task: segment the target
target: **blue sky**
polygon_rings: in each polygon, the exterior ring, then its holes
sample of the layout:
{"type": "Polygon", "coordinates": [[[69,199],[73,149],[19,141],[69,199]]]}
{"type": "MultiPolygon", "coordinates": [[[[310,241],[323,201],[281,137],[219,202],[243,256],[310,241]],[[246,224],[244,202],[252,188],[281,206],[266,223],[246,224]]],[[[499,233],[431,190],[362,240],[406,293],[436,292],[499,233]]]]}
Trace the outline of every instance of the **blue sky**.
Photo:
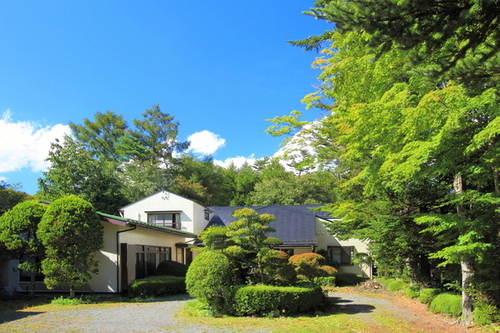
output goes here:
{"type": "Polygon", "coordinates": [[[280,138],[273,138],[264,131],[270,124],[266,119],[287,114],[293,110],[305,111],[307,121],[321,117],[318,111],[306,111],[300,100],[307,94],[313,92],[319,72],[311,68],[311,62],[319,55],[290,45],[285,41],[304,38],[331,28],[329,24],[300,13],[313,5],[313,0],[234,1],[222,0],[184,2],[167,0],[119,1],[68,1],[56,0],[46,1],[25,0],[21,1],[4,1],[0,6],[0,128],[0,179],[10,184],[21,183],[23,191],[33,194],[37,191],[37,180],[46,166],[44,162],[50,143],[66,131],[68,122],[82,123],[84,118],[93,119],[95,112],[115,111],[130,122],[155,103],[180,122],[179,140],[192,139],[192,152],[196,154],[211,153],[220,164],[235,158],[260,158],[273,155],[279,148],[280,138]]]}

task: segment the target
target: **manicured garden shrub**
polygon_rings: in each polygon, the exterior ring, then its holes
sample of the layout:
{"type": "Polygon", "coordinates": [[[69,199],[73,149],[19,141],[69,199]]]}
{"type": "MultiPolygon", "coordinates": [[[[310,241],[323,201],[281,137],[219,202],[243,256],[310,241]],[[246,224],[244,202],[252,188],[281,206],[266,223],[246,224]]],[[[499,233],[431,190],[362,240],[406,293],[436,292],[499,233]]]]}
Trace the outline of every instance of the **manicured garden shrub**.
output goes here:
{"type": "Polygon", "coordinates": [[[474,314],[474,322],[479,325],[486,325],[498,322],[500,321],[500,309],[492,305],[486,303],[480,302],[476,302],[474,305],[473,316],[474,314]]]}
{"type": "Polygon", "coordinates": [[[462,312],[462,299],[460,295],[453,294],[447,293],[443,293],[438,295],[430,302],[429,306],[429,310],[434,313],[439,313],[448,315],[454,317],[459,317],[462,312]]]}
{"type": "Polygon", "coordinates": [[[432,299],[440,293],[440,291],[439,289],[431,288],[427,288],[420,291],[419,300],[421,303],[428,304],[432,301],[432,299]]]}
{"type": "Polygon", "coordinates": [[[188,266],[178,262],[170,260],[161,261],[157,268],[156,275],[171,276],[178,276],[185,277],[187,272],[188,266]]]}
{"type": "Polygon", "coordinates": [[[242,286],[235,290],[233,307],[236,315],[241,315],[245,316],[250,315],[267,316],[288,315],[323,309],[328,304],[320,286],[310,283],[301,283],[297,286],[293,287],[286,287],[262,285],[242,286]]]}
{"type": "Polygon", "coordinates": [[[312,281],[316,277],[320,277],[331,276],[338,271],[333,267],[325,265],[326,261],[324,257],[316,253],[305,253],[303,254],[295,255],[290,257],[289,261],[295,268],[297,275],[301,276],[305,276],[308,280],[312,281]]]}
{"type": "Polygon", "coordinates": [[[134,281],[129,285],[128,294],[130,298],[139,297],[161,297],[170,295],[181,294],[186,293],[186,286],[184,277],[169,276],[152,276],[142,279],[138,279],[134,281]]]}
{"type": "Polygon", "coordinates": [[[388,288],[391,292],[397,292],[406,288],[410,285],[402,280],[394,280],[389,283],[388,288]]]}
{"type": "Polygon", "coordinates": [[[336,280],[335,276],[328,276],[326,277],[319,277],[313,278],[313,283],[322,287],[335,287],[335,280],[336,280]]]}
{"type": "Polygon", "coordinates": [[[189,294],[207,305],[207,309],[215,315],[227,312],[231,304],[232,290],[234,287],[241,284],[237,277],[235,268],[232,262],[221,252],[217,250],[208,250],[208,249],[197,255],[189,267],[186,276],[186,286],[189,294]]]}
{"type": "Polygon", "coordinates": [[[262,259],[262,267],[264,279],[265,284],[280,286],[290,286],[295,285],[297,280],[297,276],[294,268],[289,262],[289,255],[282,251],[274,250],[270,250],[262,259]]]}
{"type": "Polygon", "coordinates": [[[354,273],[337,273],[336,275],[335,273],[336,281],[336,285],[339,286],[354,286],[364,281],[365,279],[360,275],[358,275],[354,273]]]}

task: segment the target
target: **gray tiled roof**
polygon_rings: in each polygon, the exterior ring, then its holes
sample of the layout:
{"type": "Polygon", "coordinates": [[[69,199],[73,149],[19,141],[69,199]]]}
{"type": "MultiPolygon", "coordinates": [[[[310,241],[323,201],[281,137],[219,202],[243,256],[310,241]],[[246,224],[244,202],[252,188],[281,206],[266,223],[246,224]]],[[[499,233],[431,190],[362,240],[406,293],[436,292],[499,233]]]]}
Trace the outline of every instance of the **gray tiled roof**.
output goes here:
{"type": "MultiPolygon", "coordinates": [[[[312,212],[311,208],[317,208],[321,205],[297,205],[293,206],[272,205],[268,206],[245,206],[256,211],[260,214],[267,213],[276,216],[276,220],[269,225],[277,231],[267,236],[278,237],[283,243],[284,247],[317,246],[316,229],[315,222],[316,216],[323,218],[330,218],[329,213],[317,211],[312,212]]],[[[214,225],[227,225],[236,220],[232,215],[233,211],[242,207],[207,207],[215,213],[215,215],[210,222],[207,227],[214,225]]]]}

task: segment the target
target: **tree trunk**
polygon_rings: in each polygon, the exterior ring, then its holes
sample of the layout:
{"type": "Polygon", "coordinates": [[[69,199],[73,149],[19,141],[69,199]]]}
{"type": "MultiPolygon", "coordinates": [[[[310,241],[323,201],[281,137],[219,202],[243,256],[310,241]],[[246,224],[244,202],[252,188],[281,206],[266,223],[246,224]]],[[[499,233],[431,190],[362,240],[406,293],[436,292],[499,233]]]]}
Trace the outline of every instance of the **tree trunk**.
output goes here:
{"type": "Polygon", "coordinates": [[[466,326],[473,325],[473,298],[468,292],[469,288],[470,280],[474,275],[474,273],[470,263],[466,260],[461,260],[462,284],[462,311],[461,324],[466,326]]]}
{"type": "Polygon", "coordinates": [[[70,297],[71,299],[75,298],[75,294],[74,287],[72,286],[70,286],[70,297]]]}
{"type": "MultiPolygon", "coordinates": [[[[467,326],[473,324],[473,299],[469,292],[471,281],[470,281],[474,275],[471,263],[463,257],[461,260],[461,267],[462,281],[461,285],[462,289],[462,313],[461,324],[467,326]]],[[[464,190],[463,177],[460,173],[456,173],[454,177],[454,188],[456,193],[460,195],[464,190]]],[[[463,212],[463,208],[461,205],[457,205],[457,214],[460,218],[463,212]]],[[[459,232],[462,234],[464,232],[459,232]]]]}
{"type": "Polygon", "coordinates": [[[35,294],[35,287],[36,282],[35,280],[36,276],[35,271],[37,270],[33,270],[32,272],[31,270],[31,275],[30,279],[31,285],[30,296],[34,296],[35,294]]]}

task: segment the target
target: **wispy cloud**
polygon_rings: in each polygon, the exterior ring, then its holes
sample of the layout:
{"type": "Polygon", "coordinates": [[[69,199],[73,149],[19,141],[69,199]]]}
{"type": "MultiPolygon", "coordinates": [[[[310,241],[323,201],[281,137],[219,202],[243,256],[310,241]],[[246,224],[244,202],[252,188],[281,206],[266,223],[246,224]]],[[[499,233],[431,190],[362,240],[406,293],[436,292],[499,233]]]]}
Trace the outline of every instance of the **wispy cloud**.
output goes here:
{"type": "Polygon", "coordinates": [[[51,142],[54,142],[56,138],[62,139],[65,133],[70,133],[69,126],[60,124],[43,127],[39,124],[34,122],[12,121],[12,111],[6,110],[2,115],[0,119],[0,157],[0,172],[9,172],[18,171],[24,168],[28,168],[35,172],[46,170],[48,163],[44,160],[47,158],[51,142]]]}
{"type": "Polygon", "coordinates": [[[254,157],[253,153],[250,157],[246,157],[240,156],[228,158],[223,161],[218,160],[214,160],[214,164],[219,165],[225,168],[229,167],[232,164],[238,168],[242,166],[243,164],[248,163],[249,165],[253,165],[258,160],[254,157]]]}
{"type": "Polygon", "coordinates": [[[200,131],[202,132],[197,132],[189,136],[188,139],[191,143],[188,152],[192,152],[196,154],[210,155],[214,154],[217,150],[225,145],[225,140],[218,135],[213,133],[206,130],[200,131]]]}

